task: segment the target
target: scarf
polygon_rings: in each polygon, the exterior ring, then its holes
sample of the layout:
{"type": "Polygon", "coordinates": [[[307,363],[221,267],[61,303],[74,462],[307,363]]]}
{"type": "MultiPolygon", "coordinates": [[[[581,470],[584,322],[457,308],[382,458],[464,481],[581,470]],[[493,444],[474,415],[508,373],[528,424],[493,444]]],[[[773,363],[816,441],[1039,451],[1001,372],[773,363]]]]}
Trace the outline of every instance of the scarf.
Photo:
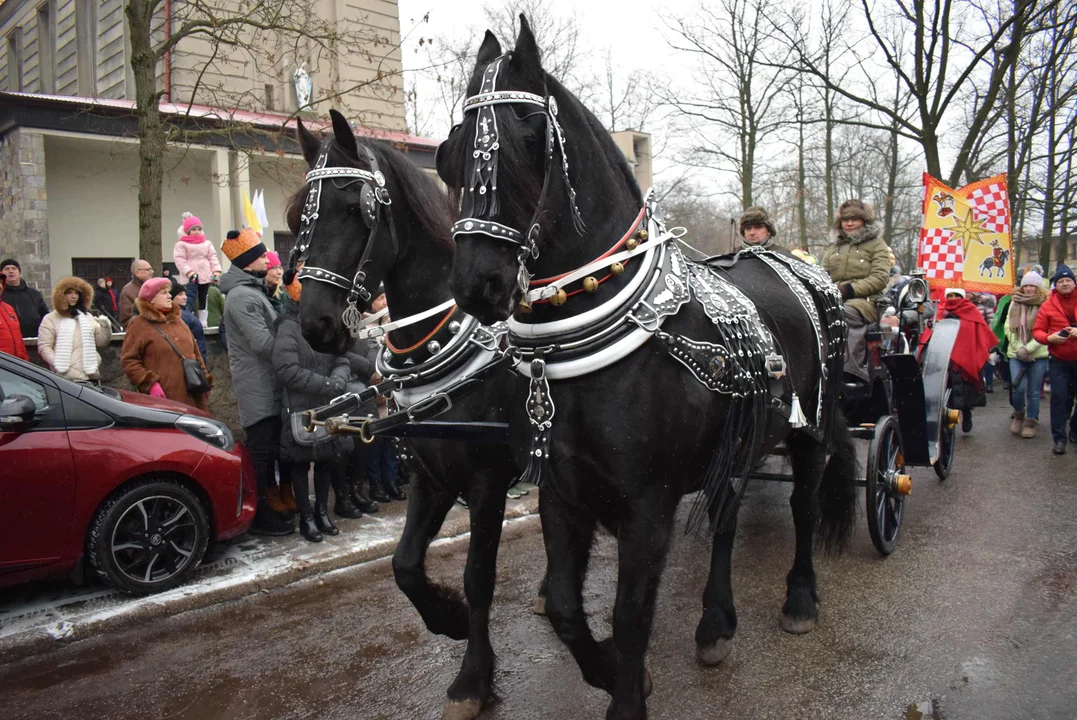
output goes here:
{"type": "Polygon", "coordinates": [[[81,342],[82,368],[84,375],[93,376],[98,371],[98,356],[95,343],[95,319],[88,313],[79,313],[77,318],[63,317],[57,325],[55,353],[55,369],[58,374],[64,375],[70,370],[71,366],[75,333],[77,328],[81,342]]]}
{"type": "Polygon", "coordinates": [[[1031,339],[1031,335],[1040,307],[1048,298],[1047,291],[1038,288],[1038,292],[1030,297],[1018,292],[1013,293],[1008,318],[1009,329],[1017,338],[1022,345],[1026,345],[1031,339]]]}
{"type": "Polygon", "coordinates": [[[193,244],[197,245],[207,241],[207,237],[203,234],[199,235],[185,235],[180,238],[181,241],[189,244],[193,244]]]}
{"type": "MultiPolygon", "coordinates": [[[[983,387],[980,375],[983,367],[987,362],[990,351],[997,343],[997,339],[985,322],[977,307],[965,298],[943,299],[939,304],[937,314],[937,318],[953,317],[960,320],[960,327],[950,358],[952,364],[959,369],[962,375],[980,391],[983,387]]],[[[921,336],[921,345],[927,344],[932,332],[928,331],[921,336]]]]}

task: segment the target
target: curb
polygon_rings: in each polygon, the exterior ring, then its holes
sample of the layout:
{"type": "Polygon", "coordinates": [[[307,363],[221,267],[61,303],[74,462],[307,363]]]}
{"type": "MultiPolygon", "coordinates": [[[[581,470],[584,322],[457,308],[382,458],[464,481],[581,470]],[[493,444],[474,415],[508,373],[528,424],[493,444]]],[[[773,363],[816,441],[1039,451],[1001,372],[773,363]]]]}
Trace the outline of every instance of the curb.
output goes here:
{"type": "MultiPolygon", "coordinates": [[[[0,639],[0,665],[52,650],[108,632],[135,626],[153,620],[164,618],[277,589],[317,575],[389,557],[393,554],[397,542],[395,538],[323,559],[302,560],[277,571],[237,579],[233,584],[224,582],[215,587],[161,601],[149,596],[142,602],[119,611],[103,613],[80,621],[60,636],[46,627],[38,627],[0,639]]],[[[464,515],[447,518],[431,549],[448,541],[461,538],[470,533],[469,518],[464,515]]],[[[503,533],[510,521],[537,515],[538,509],[537,497],[532,495],[524,502],[506,507],[503,533]]]]}

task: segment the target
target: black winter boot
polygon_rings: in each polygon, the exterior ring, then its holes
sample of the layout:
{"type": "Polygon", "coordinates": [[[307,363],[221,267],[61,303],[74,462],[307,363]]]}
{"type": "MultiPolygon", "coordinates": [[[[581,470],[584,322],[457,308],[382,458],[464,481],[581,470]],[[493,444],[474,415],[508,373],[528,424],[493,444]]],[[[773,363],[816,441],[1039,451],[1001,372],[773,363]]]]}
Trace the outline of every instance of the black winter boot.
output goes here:
{"type": "Polygon", "coordinates": [[[334,468],[332,481],[335,500],[334,508],[333,512],[339,517],[354,519],[361,518],[364,512],[353,501],[352,496],[343,468],[334,468]]]}
{"type": "Polygon", "coordinates": [[[305,511],[300,510],[299,521],[299,529],[302,536],[307,540],[311,542],[323,542],[323,536],[316,523],[314,512],[308,509],[305,511]]]}
{"type": "Polygon", "coordinates": [[[254,521],[249,530],[250,534],[268,536],[286,536],[295,531],[293,522],[276,513],[265,500],[259,500],[254,521]]]}
{"type": "Polygon", "coordinates": [[[340,531],[332,522],[329,516],[327,504],[320,501],[316,503],[314,514],[314,522],[317,527],[323,534],[333,536],[339,535],[340,531]]]}

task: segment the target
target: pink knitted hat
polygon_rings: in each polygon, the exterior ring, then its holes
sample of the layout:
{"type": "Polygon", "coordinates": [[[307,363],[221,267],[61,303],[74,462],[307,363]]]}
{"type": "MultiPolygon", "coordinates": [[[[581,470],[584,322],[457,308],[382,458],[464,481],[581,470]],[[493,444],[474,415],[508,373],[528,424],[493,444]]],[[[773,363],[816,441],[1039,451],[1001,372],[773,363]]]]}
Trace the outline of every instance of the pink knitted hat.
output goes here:
{"type": "Polygon", "coordinates": [[[144,282],[137,297],[150,303],[156,295],[163,289],[171,289],[171,283],[170,278],[162,277],[160,278],[153,278],[144,282]]]}
{"type": "Polygon", "coordinates": [[[269,251],[266,253],[267,261],[267,270],[276,267],[283,266],[281,261],[278,253],[274,251],[269,251]]]}
{"type": "Polygon", "coordinates": [[[182,225],[184,233],[189,235],[191,228],[197,226],[202,227],[202,224],[198,217],[192,215],[186,218],[185,218],[182,225]]]}

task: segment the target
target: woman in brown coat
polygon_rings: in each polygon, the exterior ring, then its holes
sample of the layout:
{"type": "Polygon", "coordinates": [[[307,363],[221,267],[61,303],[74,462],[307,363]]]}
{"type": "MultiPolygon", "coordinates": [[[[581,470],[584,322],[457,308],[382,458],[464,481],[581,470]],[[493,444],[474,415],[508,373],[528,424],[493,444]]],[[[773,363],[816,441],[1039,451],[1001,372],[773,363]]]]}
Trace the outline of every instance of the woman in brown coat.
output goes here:
{"type": "Polygon", "coordinates": [[[157,278],[144,282],[135,305],[138,314],[128,324],[121,354],[122,368],[130,381],[140,392],[180,402],[208,412],[208,394],[191,395],[187,390],[182,361],[176,350],[185,358],[197,360],[212,385],[213,379],[208,373],[193,336],[181,317],[181,307],[173,302],[170,294],[171,284],[168,278],[157,278]]]}

